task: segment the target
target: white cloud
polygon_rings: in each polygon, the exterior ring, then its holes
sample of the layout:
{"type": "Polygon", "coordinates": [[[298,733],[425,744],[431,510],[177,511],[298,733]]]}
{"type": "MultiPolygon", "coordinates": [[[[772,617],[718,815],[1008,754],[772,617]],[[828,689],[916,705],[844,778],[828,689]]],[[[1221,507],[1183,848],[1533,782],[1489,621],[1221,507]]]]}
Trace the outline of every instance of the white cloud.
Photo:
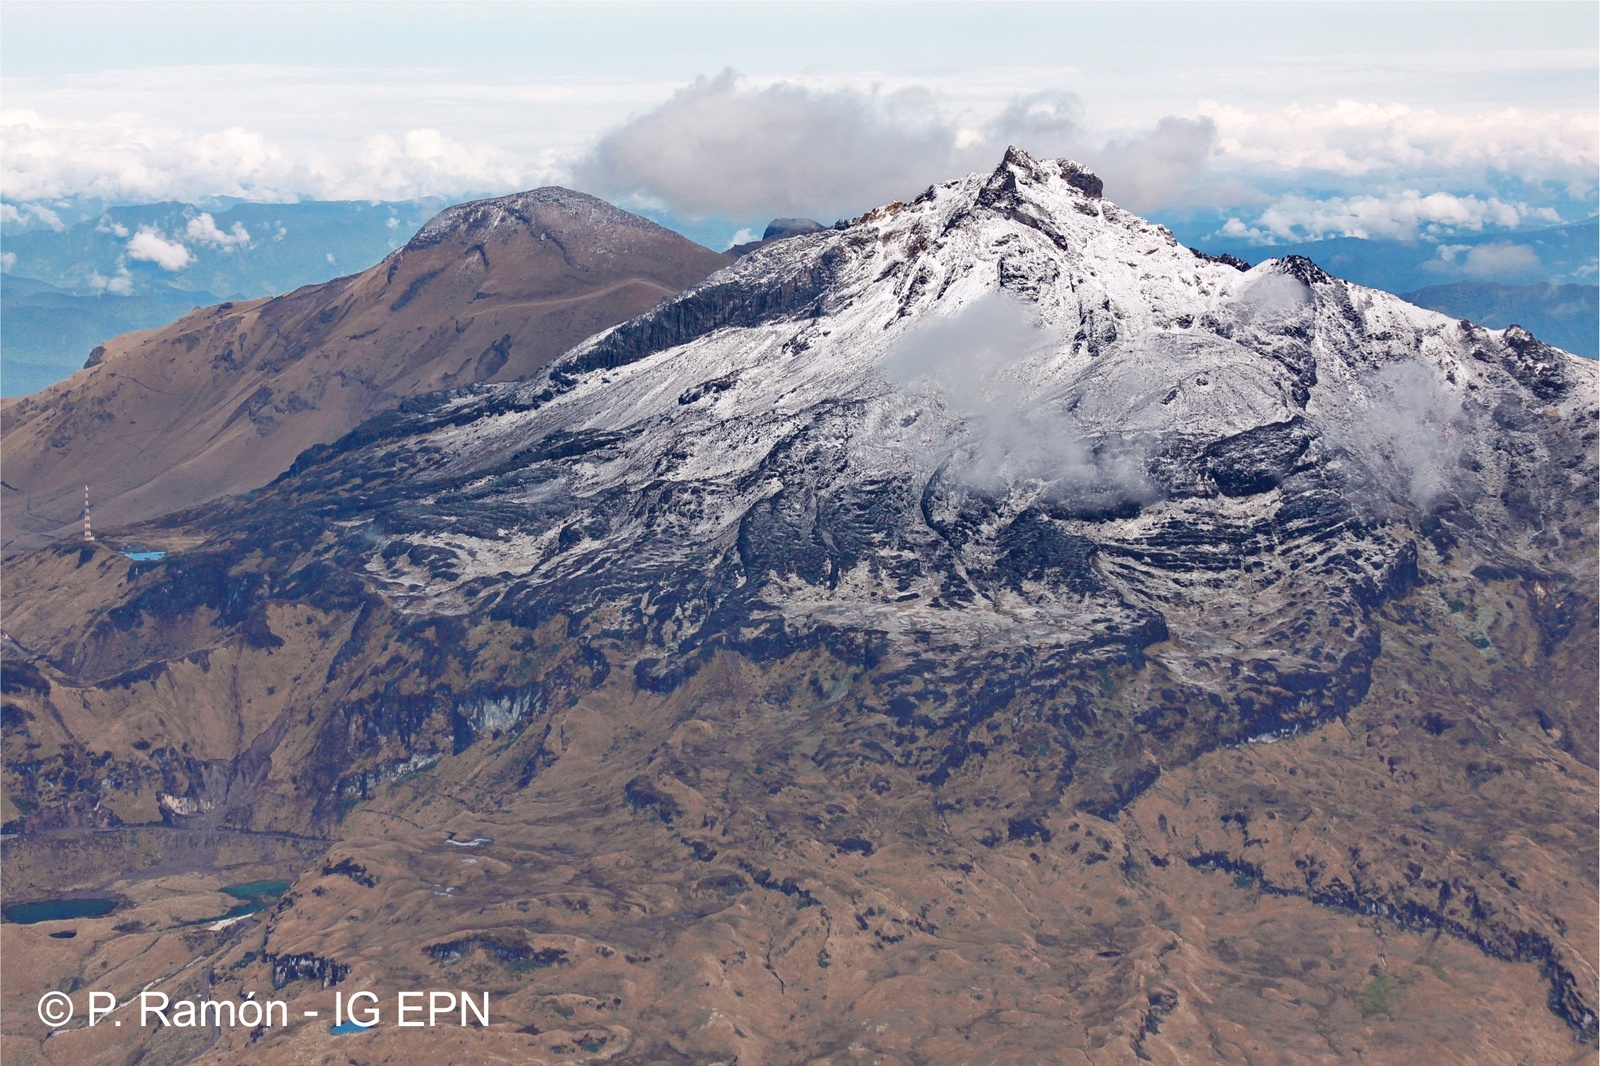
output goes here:
{"type": "Polygon", "coordinates": [[[1552,209],[1532,207],[1525,203],[1507,203],[1495,197],[1459,196],[1442,191],[1425,195],[1414,189],[1387,196],[1370,195],[1321,199],[1290,195],[1276,200],[1249,225],[1237,217],[1229,219],[1221,231],[1228,236],[1264,243],[1342,237],[1415,239],[1420,236],[1437,237],[1460,232],[1514,228],[1526,222],[1559,222],[1559,217],[1552,209]]]}
{"type": "Polygon", "coordinates": [[[1590,189],[1600,152],[1600,125],[1592,108],[1580,111],[1503,108],[1449,114],[1397,103],[1380,104],[1346,99],[1320,106],[1254,112],[1213,101],[1202,101],[1197,110],[1215,123],[1217,163],[1224,168],[1268,172],[1314,172],[1351,177],[1389,174],[1498,171],[1529,181],[1550,180],[1587,182],[1590,189]]]}
{"type": "Polygon", "coordinates": [[[1107,196],[1137,212],[1154,210],[1178,200],[1185,189],[1204,169],[1211,154],[1216,134],[1215,125],[1209,118],[1191,119],[1168,117],[1162,119],[1151,133],[1124,141],[1112,141],[1098,152],[1085,153],[1087,162],[1105,182],[1107,196]]]}
{"type": "Polygon", "coordinates": [[[15,201],[78,197],[129,202],[193,200],[225,195],[260,201],[292,201],[304,196],[325,199],[405,199],[433,195],[521,188],[530,169],[511,154],[490,144],[468,145],[431,128],[413,129],[398,135],[375,134],[333,156],[303,144],[287,150],[259,131],[236,126],[208,132],[154,125],[140,114],[118,113],[90,120],[65,121],[30,110],[0,110],[0,182],[15,201]]]}
{"type": "Polygon", "coordinates": [[[128,228],[124,225],[108,216],[103,216],[97,221],[96,232],[112,235],[119,238],[127,238],[129,234],[128,228]]]}
{"type": "Polygon", "coordinates": [[[335,256],[331,253],[325,253],[325,258],[328,263],[331,264],[335,263],[335,256]]]}
{"type": "Polygon", "coordinates": [[[0,272],[8,272],[13,269],[17,261],[17,257],[15,253],[11,252],[0,253],[0,272]]]}
{"type": "Polygon", "coordinates": [[[213,216],[208,213],[203,213],[189,220],[186,227],[186,235],[192,241],[213,246],[224,252],[231,252],[236,248],[248,246],[251,239],[249,233],[242,223],[235,221],[228,232],[222,231],[216,224],[213,216]]]}
{"type": "Polygon", "coordinates": [[[1463,267],[1466,274],[1482,278],[1506,278],[1530,274],[1539,270],[1543,264],[1533,248],[1508,242],[1494,242],[1472,248],[1467,255],[1463,267]]]}
{"type": "Polygon", "coordinates": [[[133,279],[125,264],[119,263],[116,273],[110,278],[103,276],[97,271],[92,271],[87,280],[91,290],[121,296],[131,295],[133,288],[133,279]]]}
{"type": "Polygon", "coordinates": [[[1099,143],[1083,129],[1085,107],[1076,95],[1058,91],[1042,91],[1014,98],[986,129],[984,137],[968,140],[967,146],[993,157],[1006,145],[1016,144],[1038,157],[1067,156],[1090,167],[1105,183],[1107,197],[1139,213],[1155,210],[1180,200],[1190,184],[1205,170],[1217,134],[1211,118],[1162,117],[1153,129],[1099,143]]]}
{"type": "Polygon", "coordinates": [[[388,229],[397,229],[399,225],[399,220],[392,216],[386,220],[386,225],[388,229]]]}
{"type": "Polygon", "coordinates": [[[6,100],[19,106],[0,112],[0,186],[16,202],[71,196],[137,202],[233,195],[253,200],[386,199],[508,191],[553,181],[680,212],[753,221],[758,215],[851,213],[937,181],[993,166],[1005,144],[1014,142],[1036,155],[1070,155],[1103,175],[1110,198],[1142,213],[1174,205],[1228,206],[1244,220],[1264,189],[1316,188],[1349,197],[1417,187],[1552,203],[1595,196],[1600,129],[1592,103],[1593,48],[1422,55],[1270,57],[1217,74],[1215,57],[1179,65],[1161,49],[1097,46],[1077,59],[903,67],[801,75],[703,78],[683,88],[695,65],[673,67],[672,81],[645,80],[630,66],[576,76],[463,76],[463,68],[363,70],[235,64],[154,67],[47,78],[7,77],[6,100]],[[1505,176],[1525,183],[1526,191],[1506,192],[1505,176]],[[1280,106],[1289,83],[1298,105],[1280,106]]]}
{"type": "Polygon", "coordinates": [[[956,130],[942,119],[925,94],[903,93],[884,96],[850,90],[816,91],[789,82],[749,88],[730,70],[711,79],[701,78],[676,92],[668,101],[609,132],[575,168],[577,184],[639,204],[662,204],[690,216],[752,217],[785,215],[838,216],[907,195],[949,172],[956,130]]]}
{"type": "Polygon", "coordinates": [[[465,145],[432,128],[412,129],[398,138],[384,133],[368,138],[360,155],[359,181],[362,188],[373,190],[372,198],[394,199],[421,196],[445,189],[455,192],[516,189],[524,183],[523,168],[511,155],[491,145],[465,145]]]}
{"type": "Polygon", "coordinates": [[[1084,120],[1084,107],[1080,98],[1070,92],[1045,90],[1014,97],[983,132],[964,130],[958,135],[958,147],[975,148],[999,142],[1021,146],[1037,156],[1070,155],[1081,148],[1084,139],[1081,128],[1084,120]]]}
{"type": "Polygon", "coordinates": [[[58,232],[63,232],[67,228],[57,213],[44,205],[28,203],[17,204],[0,203],[0,223],[18,225],[28,225],[35,221],[41,223],[58,232]]]}
{"type": "Polygon", "coordinates": [[[1084,427],[1065,405],[1039,402],[1029,395],[1028,383],[1037,380],[1037,365],[1071,343],[1069,336],[1039,325],[1029,308],[997,292],[967,303],[954,315],[926,317],[895,341],[879,369],[907,395],[926,397],[966,423],[971,435],[971,450],[953,460],[950,471],[967,483],[992,488],[1012,481],[1041,479],[1052,483],[1051,495],[1110,504],[1147,496],[1143,456],[1115,446],[1097,450],[1084,427]]]}
{"type": "Polygon", "coordinates": [[[1459,399],[1446,389],[1435,371],[1422,361],[1393,363],[1366,375],[1360,383],[1368,397],[1368,405],[1350,425],[1337,420],[1326,426],[1330,439],[1392,469],[1413,503],[1426,509],[1459,489],[1462,473],[1460,463],[1465,444],[1474,434],[1474,428],[1459,399]]]}
{"type": "Polygon", "coordinates": [[[143,227],[127,243],[127,254],[129,258],[153,262],[162,269],[168,271],[180,271],[194,261],[194,257],[187,247],[181,243],[166,238],[153,228],[143,227]]]}
{"type": "Polygon", "coordinates": [[[728,240],[726,248],[731,248],[737,245],[753,242],[760,238],[760,234],[750,227],[738,229],[728,240]]]}
{"type": "Polygon", "coordinates": [[[0,133],[5,149],[0,175],[8,194],[22,200],[47,199],[65,196],[147,202],[173,198],[186,199],[217,195],[265,198],[293,198],[292,190],[312,176],[306,168],[293,166],[262,134],[235,126],[211,133],[150,125],[135,114],[113,114],[90,121],[61,121],[30,110],[0,110],[0,133]]]}

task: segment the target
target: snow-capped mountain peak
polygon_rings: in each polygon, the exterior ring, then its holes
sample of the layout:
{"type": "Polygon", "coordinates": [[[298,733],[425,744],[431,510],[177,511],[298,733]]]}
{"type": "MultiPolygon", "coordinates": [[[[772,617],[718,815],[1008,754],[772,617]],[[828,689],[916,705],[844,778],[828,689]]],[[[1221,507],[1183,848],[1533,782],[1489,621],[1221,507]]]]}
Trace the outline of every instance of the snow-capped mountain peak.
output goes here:
{"type": "Polygon", "coordinates": [[[1373,611],[1418,576],[1418,559],[1470,538],[1489,556],[1541,552],[1584,539],[1571,517],[1593,498],[1594,368],[1515,331],[1487,331],[1332,278],[1305,259],[1272,260],[1245,271],[1181,247],[1167,231],[1115,206],[1083,167],[1010,150],[995,171],[944,183],[843,224],[762,247],[679,297],[581,344],[531,383],[472,391],[390,428],[375,447],[409,472],[367,532],[366,574],[413,611],[607,615],[664,651],[654,670],[671,677],[707,647],[782,648],[843,633],[954,669],[962,648],[1030,648],[1032,655],[1153,655],[1206,692],[1221,656],[1266,678],[1241,729],[1265,732],[1349,706],[1376,651],[1373,611]]]}

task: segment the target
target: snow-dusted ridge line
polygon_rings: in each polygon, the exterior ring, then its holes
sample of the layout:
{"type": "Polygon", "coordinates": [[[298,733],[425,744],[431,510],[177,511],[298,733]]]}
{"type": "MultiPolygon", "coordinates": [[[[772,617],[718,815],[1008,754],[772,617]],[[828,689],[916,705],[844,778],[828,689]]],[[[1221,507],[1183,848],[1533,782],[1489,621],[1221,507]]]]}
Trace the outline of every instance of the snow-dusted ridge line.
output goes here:
{"type": "Polygon", "coordinates": [[[445,209],[428,221],[402,250],[428,247],[463,232],[494,231],[509,226],[526,227],[537,236],[543,231],[538,220],[542,208],[556,208],[571,216],[586,221],[597,233],[620,228],[648,233],[666,232],[663,227],[649,220],[622,210],[594,196],[558,186],[547,186],[533,190],[459,204],[445,209]]]}
{"type": "MultiPolygon", "coordinates": [[[[1352,387],[1378,366],[1423,356],[1463,400],[1485,369],[1465,359],[1469,344],[1507,348],[1506,331],[1475,330],[1384,293],[1333,280],[1305,260],[1269,260],[1246,272],[1202,258],[1175,243],[1167,232],[1078,189],[1062,173],[1072,164],[1038,163],[1013,150],[997,172],[933,186],[913,203],[876,209],[842,228],[775,243],[748,256],[659,308],[585,341],[533,382],[514,387],[523,403],[547,402],[544,425],[566,407],[578,427],[671,416],[679,398],[699,389],[727,419],[783,407],[803,407],[817,393],[863,400],[880,391],[865,373],[921,315],[951,315],[986,292],[1002,287],[1030,301],[1042,324],[1059,328],[1071,341],[1027,387],[1038,393],[1111,374],[1092,365],[1102,349],[1116,348],[1119,383],[1172,369],[1151,363],[1147,348],[1205,350],[1215,362],[1236,331],[1240,295],[1272,286],[1280,276],[1320,291],[1318,311],[1333,303],[1345,319],[1342,337],[1317,337],[1325,351],[1302,353],[1306,370],[1261,366],[1275,381],[1261,387],[1283,391],[1277,422],[1307,410],[1316,373],[1352,387]],[[753,364],[770,358],[785,359],[784,375],[764,375],[783,395],[756,394],[740,378],[753,364]],[[641,395],[620,368],[647,356],[652,388],[641,395]],[[739,343],[725,352],[713,334],[740,330],[739,343]],[[872,264],[905,273],[885,286],[872,264]],[[680,351],[703,340],[719,357],[680,351]],[[823,339],[829,358],[805,357],[823,339]],[[585,399],[604,391],[603,414],[585,399]]],[[[1199,403],[1183,429],[1202,435],[1223,429],[1199,403]]],[[[1219,360],[1234,367],[1262,363],[1257,353],[1219,360]]],[[[1592,366],[1563,359],[1578,377],[1594,375],[1592,366]]],[[[1322,397],[1312,408],[1332,411],[1322,397]]]]}

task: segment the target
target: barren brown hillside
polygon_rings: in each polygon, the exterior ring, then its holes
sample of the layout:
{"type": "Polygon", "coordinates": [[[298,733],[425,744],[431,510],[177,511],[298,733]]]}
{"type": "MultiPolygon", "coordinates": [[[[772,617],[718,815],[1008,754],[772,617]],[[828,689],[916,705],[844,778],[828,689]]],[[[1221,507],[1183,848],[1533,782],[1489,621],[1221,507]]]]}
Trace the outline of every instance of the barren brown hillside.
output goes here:
{"type": "Polygon", "coordinates": [[[92,485],[97,523],[111,528],[258,487],[284,471],[304,448],[338,438],[366,418],[420,392],[524,377],[584,337],[630,318],[709,275],[729,259],[588,195],[554,187],[453,207],[437,216],[406,246],[367,271],[272,298],[200,309],[163,328],[119,336],[95,352],[87,368],[41,393],[6,402],[2,410],[6,549],[45,544],[78,522],[83,485],[92,485]]]}

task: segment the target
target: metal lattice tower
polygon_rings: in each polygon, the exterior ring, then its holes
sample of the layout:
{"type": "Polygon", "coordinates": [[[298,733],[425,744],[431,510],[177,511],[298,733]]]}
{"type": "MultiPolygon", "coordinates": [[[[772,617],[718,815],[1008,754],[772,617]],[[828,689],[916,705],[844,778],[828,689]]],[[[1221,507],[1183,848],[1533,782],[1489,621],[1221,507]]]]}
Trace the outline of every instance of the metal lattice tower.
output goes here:
{"type": "Polygon", "coordinates": [[[89,496],[89,488],[86,484],[84,488],[83,527],[83,539],[87,542],[91,542],[95,540],[91,525],[91,520],[89,496]]]}

